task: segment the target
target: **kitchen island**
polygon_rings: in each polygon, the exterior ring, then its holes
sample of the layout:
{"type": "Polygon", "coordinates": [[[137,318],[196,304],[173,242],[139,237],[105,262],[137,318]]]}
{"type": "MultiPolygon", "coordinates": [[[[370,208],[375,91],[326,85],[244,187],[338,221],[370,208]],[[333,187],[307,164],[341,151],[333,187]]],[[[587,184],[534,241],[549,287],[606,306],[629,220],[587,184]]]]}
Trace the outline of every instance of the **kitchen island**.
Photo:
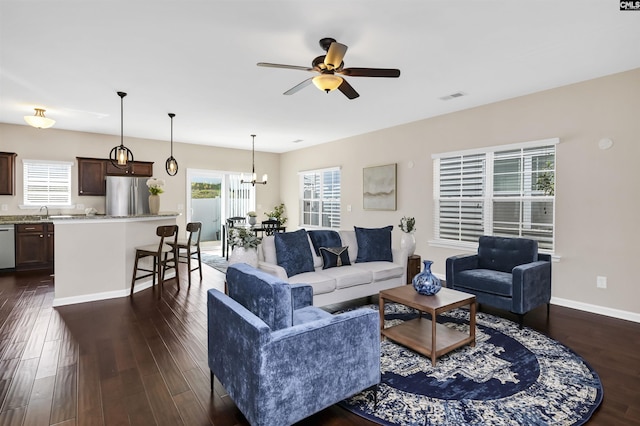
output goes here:
{"type": "MultiPolygon", "coordinates": [[[[156,235],[156,227],[164,225],[175,225],[178,213],[161,213],[157,215],[116,216],[97,215],[93,216],[52,216],[47,219],[55,224],[55,291],[53,306],[58,306],[128,296],[130,292],[132,275],[135,258],[135,247],[150,244],[156,244],[160,241],[156,235]]],[[[152,286],[151,278],[136,281],[135,292],[152,286]]],[[[145,262],[144,268],[152,269],[152,258],[141,259],[140,263],[145,262]]]]}

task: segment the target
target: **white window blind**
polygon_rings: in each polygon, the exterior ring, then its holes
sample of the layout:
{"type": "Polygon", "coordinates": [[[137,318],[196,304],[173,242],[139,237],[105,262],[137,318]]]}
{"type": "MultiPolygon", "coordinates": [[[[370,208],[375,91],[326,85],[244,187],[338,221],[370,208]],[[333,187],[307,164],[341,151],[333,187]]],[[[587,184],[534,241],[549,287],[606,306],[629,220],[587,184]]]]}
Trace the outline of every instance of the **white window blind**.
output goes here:
{"type": "Polygon", "coordinates": [[[225,204],[226,208],[226,217],[241,217],[246,216],[247,212],[255,210],[255,187],[249,184],[243,183],[240,182],[242,178],[240,174],[228,174],[226,177],[228,183],[227,188],[225,204]]]}
{"type": "Polygon", "coordinates": [[[25,206],[71,206],[71,168],[73,163],[69,162],[61,162],[30,160],[23,160],[23,201],[25,206]]]}
{"type": "Polygon", "coordinates": [[[555,169],[555,146],[557,139],[463,152],[434,155],[435,236],[437,240],[466,244],[477,242],[480,235],[490,235],[529,238],[537,240],[541,249],[553,251],[554,243],[555,169]]]}
{"type": "Polygon", "coordinates": [[[301,225],[308,226],[340,229],[341,191],[341,173],[339,168],[328,168],[319,170],[300,172],[300,218],[301,225]]]}

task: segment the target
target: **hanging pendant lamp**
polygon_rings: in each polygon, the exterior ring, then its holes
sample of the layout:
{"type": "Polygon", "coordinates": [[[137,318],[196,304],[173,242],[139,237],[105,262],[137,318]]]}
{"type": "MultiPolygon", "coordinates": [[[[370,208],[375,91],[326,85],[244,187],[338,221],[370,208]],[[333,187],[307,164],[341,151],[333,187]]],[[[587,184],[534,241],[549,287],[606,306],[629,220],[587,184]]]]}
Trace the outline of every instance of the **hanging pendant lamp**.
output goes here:
{"type": "Polygon", "coordinates": [[[262,181],[257,181],[257,177],[255,171],[255,134],[251,135],[252,139],[252,169],[251,180],[245,180],[243,175],[240,182],[243,184],[250,184],[254,186],[258,184],[266,185],[268,178],[267,174],[263,174],[262,181]]]}
{"type": "Polygon", "coordinates": [[[177,161],[173,156],[173,118],[176,116],[173,112],[168,114],[171,120],[171,150],[170,157],[166,160],[165,167],[167,173],[171,176],[175,176],[178,171],[178,165],[177,161]]]}
{"type": "Polygon", "coordinates": [[[129,167],[129,162],[133,162],[134,158],[131,150],[124,146],[123,141],[123,98],[128,94],[124,92],[116,92],[121,99],[121,144],[113,148],[110,152],[109,158],[112,164],[116,167],[120,169],[125,169],[129,167]]]}

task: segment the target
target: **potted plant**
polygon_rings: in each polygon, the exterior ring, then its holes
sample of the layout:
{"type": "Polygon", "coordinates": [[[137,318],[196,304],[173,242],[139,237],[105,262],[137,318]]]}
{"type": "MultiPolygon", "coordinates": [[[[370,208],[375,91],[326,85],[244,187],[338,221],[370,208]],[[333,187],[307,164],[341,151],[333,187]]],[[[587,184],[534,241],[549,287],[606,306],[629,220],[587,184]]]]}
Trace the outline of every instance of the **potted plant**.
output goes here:
{"type": "Polygon", "coordinates": [[[278,220],[281,225],[285,225],[287,220],[287,218],[285,215],[285,207],[284,203],[280,203],[279,205],[276,205],[272,211],[267,211],[264,213],[269,219],[273,219],[278,220]]]}
{"type": "Polygon", "coordinates": [[[247,211],[248,223],[251,225],[255,225],[256,223],[256,219],[257,215],[255,211],[249,211],[248,213],[247,211]]]}
{"type": "Polygon", "coordinates": [[[415,226],[415,217],[405,217],[400,220],[399,227],[403,232],[400,243],[400,248],[406,250],[408,256],[412,256],[414,253],[416,244],[414,235],[413,235],[416,229],[415,226]]]}
{"type": "Polygon", "coordinates": [[[160,205],[160,199],[159,194],[164,192],[163,186],[165,185],[165,181],[162,179],[153,178],[149,178],[146,182],[150,194],[149,197],[149,209],[151,214],[158,214],[160,205]]]}
{"type": "Polygon", "coordinates": [[[257,237],[250,229],[239,227],[229,228],[229,245],[232,249],[228,263],[230,265],[236,263],[246,263],[254,267],[258,266],[257,246],[261,243],[261,238],[257,237]]]}

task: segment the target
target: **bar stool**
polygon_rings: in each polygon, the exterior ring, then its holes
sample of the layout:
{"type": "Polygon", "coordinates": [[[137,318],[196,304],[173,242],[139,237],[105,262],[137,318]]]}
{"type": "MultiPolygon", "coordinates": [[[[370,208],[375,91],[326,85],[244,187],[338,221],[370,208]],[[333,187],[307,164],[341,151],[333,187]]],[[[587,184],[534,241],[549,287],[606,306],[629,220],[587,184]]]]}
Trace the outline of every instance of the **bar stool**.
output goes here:
{"type": "Polygon", "coordinates": [[[155,286],[157,273],[159,289],[158,298],[161,298],[164,284],[165,270],[173,268],[175,271],[178,290],[180,289],[177,254],[177,243],[178,225],[170,225],[166,226],[158,226],[155,234],[161,238],[158,245],[153,244],[139,247],[136,247],[136,255],[131,286],[131,295],[133,295],[134,285],[136,280],[152,276],[152,286],[155,286]],[[150,256],[153,257],[153,270],[138,267],[139,259],[150,256]],[[149,274],[137,276],[138,269],[149,274]],[[165,239],[168,239],[173,237],[173,244],[168,241],[165,244],[165,239]],[[167,255],[173,254],[171,258],[167,255]]]}
{"type": "MultiPolygon", "coordinates": [[[[188,238],[185,240],[180,238],[175,245],[178,261],[180,263],[186,263],[188,271],[188,283],[190,289],[191,283],[191,273],[194,271],[199,270],[200,280],[202,280],[201,258],[200,243],[201,229],[202,225],[201,222],[189,222],[186,227],[188,234],[188,238]],[[194,255],[197,255],[197,260],[198,266],[192,268],[191,263],[194,255]]],[[[174,243],[168,243],[169,245],[174,246],[174,243]]]]}

